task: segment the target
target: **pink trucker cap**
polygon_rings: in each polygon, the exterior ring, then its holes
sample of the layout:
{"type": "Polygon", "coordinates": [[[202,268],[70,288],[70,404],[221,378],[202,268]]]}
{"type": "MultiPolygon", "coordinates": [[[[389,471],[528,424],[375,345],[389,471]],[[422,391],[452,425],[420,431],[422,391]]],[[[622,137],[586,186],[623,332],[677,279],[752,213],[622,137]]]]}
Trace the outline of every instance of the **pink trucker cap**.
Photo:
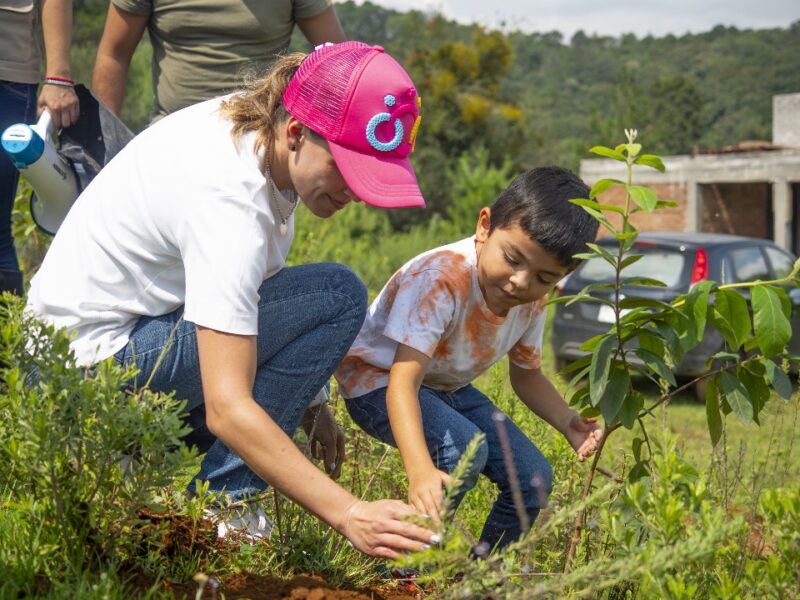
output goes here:
{"type": "Polygon", "coordinates": [[[349,188],[358,198],[372,205],[383,208],[420,207],[425,205],[409,157],[413,149],[420,122],[419,110],[421,100],[408,74],[382,47],[350,41],[319,47],[304,60],[290,82],[283,96],[283,103],[289,114],[326,139],[337,166],[349,188]]]}

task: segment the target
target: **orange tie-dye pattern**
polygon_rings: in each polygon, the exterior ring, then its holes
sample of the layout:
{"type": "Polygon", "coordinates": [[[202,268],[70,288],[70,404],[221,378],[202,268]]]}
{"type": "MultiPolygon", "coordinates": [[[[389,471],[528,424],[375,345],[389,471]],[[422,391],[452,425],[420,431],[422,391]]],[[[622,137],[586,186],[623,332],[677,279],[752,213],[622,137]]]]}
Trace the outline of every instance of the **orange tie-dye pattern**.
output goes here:
{"type": "Polygon", "coordinates": [[[470,355],[475,365],[481,365],[491,361],[494,356],[495,352],[492,342],[496,338],[497,326],[487,320],[482,308],[480,305],[474,305],[464,321],[464,333],[463,337],[470,350],[470,355]]]}
{"type": "Polygon", "coordinates": [[[350,396],[352,391],[357,388],[372,388],[382,378],[388,375],[388,371],[374,365],[368,363],[369,356],[362,357],[362,356],[351,354],[346,356],[338,368],[335,374],[336,379],[345,396],[350,396]]]}
{"type": "Polygon", "coordinates": [[[526,345],[519,341],[508,353],[509,360],[519,366],[530,369],[539,369],[541,366],[541,348],[526,345]]]}

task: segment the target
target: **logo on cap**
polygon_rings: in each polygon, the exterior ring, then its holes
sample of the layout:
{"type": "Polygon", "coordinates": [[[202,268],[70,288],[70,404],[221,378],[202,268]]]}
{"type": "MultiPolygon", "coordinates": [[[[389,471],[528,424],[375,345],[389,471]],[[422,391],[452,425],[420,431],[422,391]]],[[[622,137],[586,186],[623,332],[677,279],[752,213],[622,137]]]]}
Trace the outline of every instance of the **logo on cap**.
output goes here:
{"type": "Polygon", "coordinates": [[[409,88],[404,95],[409,101],[397,106],[397,98],[391,94],[385,94],[384,103],[387,108],[395,107],[389,112],[381,112],[374,115],[369,121],[366,128],[366,137],[371,147],[382,152],[391,152],[399,146],[405,136],[405,132],[401,117],[410,113],[415,119],[410,131],[407,142],[413,150],[421,119],[418,111],[421,104],[421,99],[414,88],[409,88]],[[394,135],[389,141],[381,141],[376,134],[377,127],[382,123],[390,121],[394,118],[394,135]]]}

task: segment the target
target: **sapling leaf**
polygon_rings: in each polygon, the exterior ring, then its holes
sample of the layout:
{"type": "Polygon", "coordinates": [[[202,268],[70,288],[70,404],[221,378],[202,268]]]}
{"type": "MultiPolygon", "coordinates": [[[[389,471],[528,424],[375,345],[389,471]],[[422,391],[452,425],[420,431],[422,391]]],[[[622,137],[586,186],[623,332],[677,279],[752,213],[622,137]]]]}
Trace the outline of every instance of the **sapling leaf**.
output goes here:
{"type": "Polygon", "coordinates": [[[640,254],[633,254],[627,256],[621,261],[620,265],[620,269],[623,269],[639,261],[644,256],[640,254]]]}
{"type": "Polygon", "coordinates": [[[663,356],[665,351],[664,338],[658,333],[647,330],[641,330],[638,334],[638,338],[640,347],[658,356],[663,356]]]}
{"type": "Polygon", "coordinates": [[[626,157],[620,151],[603,146],[595,146],[588,150],[592,153],[619,161],[626,162],[626,157]]]}
{"type": "Polygon", "coordinates": [[[719,375],[722,391],[728,404],[733,411],[744,423],[749,424],[753,419],[753,406],[747,390],[738,378],[730,372],[724,371],[719,375]]]}
{"type": "Polygon", "coordinates": [[[585,199],[574,199],[569,201],[579,206],[596,210],[612,212],[622,215],[624,212],[624,208],[618,206],[600,203],[595,200],[585,199]]]}
{"type": "Polygon", "coordinates": [[[673,386],[677,385],[675,377],[673,373],[664,362],[661,357],[643,348],[636,348],[635,353],[651,371],[655,373],[665,380],[673,386]]]}
{"type": "Polygon", "coordinates": [[[639,414],[644,404],[644,396],[640,393],[634,390],[632,390],[625,399],[619,411],[618,418],[622,425],[628,429],[632,429],[636,423],[639,414]]]}
{"type": "Polygon", "coordinates": [[[589,195],[592,200],[607,190],[616,185],[624,185],[624,182],[615,179],[605,178],[599,180],[593,185],[589,195]]]}
{"type": "Polygon", "coordinates": [[[791,381],[784,371],[769,358],[763,357],[759,359],[761,363],[765,368],[767,377],[773,387],[780,397],[787,401],[791,399],[792,391],[792,385],[791,381]]]}
{"type": "Polygon", "coordinates": [[[578,348],[585,352],[590,352],[594,353],[595,350],[601,341],[609,335],[607,334],[599,334],[587,340],[578,348]]]}
{"type": "Polygon", "coordinates": [[[737,369],[737,376],[747,390],[753,406],[753,418],[756,423],[760,425],[759,417],[759,413],[769,399],[770,395],[770,389],[765,377],[761,374],[754,373],[752,370],[746,367],[741,367],[737,369]]]}
{"type": "Polygon", "coordinates": [[[657,210],[665,208],[676,208],[680,205],[676,201],[670,200],[663,200],[659,199],[657,203],[655,208],[657,210]]]}
{"type": "Polygon", "coordinates": [[[642,148],[641,144],[635,143],[630,143],[625,145],[626,153],[627,151],[628,156],[632,158],[637,157],[642,148]]]}
{"type": "Polygon", "coordinates": [[[563,369],[559,370],[559,373],[563,375],[571,373],[589,366],[591,361],[591,356],[587,355],[580,358],[567,364],[563,369]]]}
{"type": "Polygon", "coordinates": [[[629,278],[621,278],[621,285],[638,285],[643,286],[662,287],[667,287],[665,283],[659,280],[651,278],[643,277],[631,277],[629,278]]]}
{"type": "Polygon", "coordinates": [[[615,238],[619,241],[624,242],[631,242],[638,236],[638,231],[628,231],[626,232],[620,232],[615,234],[615,238]]]}
{"type": "Polygon", "coordinates": [[[639,165],[646,166],[656,169],[661,172],[665,172],[665,166],[661,158],[655,155],[646,154],[639,156],[635,159],[634,163],[639,165]]]}
{"type": "Polygon", "coordinates": [[[628,191],[631,197],[638,207],[647,212],[652,212],[657,207],[658,199],[654,191],[648,187],[635,185],[628,186],[628,191]]]}
{"type": "Polygon", "coordinates": [[[617,228],[613,225],[603,213],[599,211],[594,208],[587,206],[582,206],[583,209],[599,222],[606,227],[607,230],[611,232],[616,234],[618,232],[617,228]]]}
{"type": "Polygon", "coordinates": [[[626,369],[620,368],[614,368],[600,400],[599,405],[601,412],[606,423],[613,423],[626,400],[630,386],[630,374],[626,369]]]}
{"type": "Polygon", "coordinates": [[[714,378],[709,378],[706,385],[705,393],[706,413],[708,425],[712,446],[716,446],[721,438],[722,432],[722,420],[720,411],[717,387],[714,378]]]}
{"type": "Polygon", "coordinates": [[[760,285],[751,288],[751,302],[753,307],[755,336],[764,355],[769,356],[774,356],[783,352],[792,334],[790,323],[784,312],[780,296],[772,286],[760,285]]]}
{"type": "Polygon", "coordinates": [[[681,336],[681,343],[685,352],[696,346],[702,339],[705,331],[708,309],[708,298],[710,290],[715,284],[711,281],[701,281],[693,287],[687,295],[683,311],[687,318],[685,330],[681,336]]]}
{"type": "MultiPolygon", "coordinates": [[[[579,371],[569,382],[570,387],[574,387],[578,385],[586,376],[590,372],[590,367],[586,366],[579,371]]],[[[589,360],[591,360],[591,356],[588,356],[589,360]]]]}
{"type": "Polygon", "coordinates": [[[590,399],[593,406],[597,406],[604,394],[608,381],[611,365],[613,355],[616,349],[616,338],[612,335],[606,335],[601,340],[594,352],[591,363],[589,378],[590,399]]]}
{"type": "Polygon", "coordinates": [[[751,325],[750,316],[745,298],[740,294],[732,290],[718,290],[715,295],[713,308],[708,315],[711,323],[724,338],[731,350],[736,350],[750,337],[751,325]]]}

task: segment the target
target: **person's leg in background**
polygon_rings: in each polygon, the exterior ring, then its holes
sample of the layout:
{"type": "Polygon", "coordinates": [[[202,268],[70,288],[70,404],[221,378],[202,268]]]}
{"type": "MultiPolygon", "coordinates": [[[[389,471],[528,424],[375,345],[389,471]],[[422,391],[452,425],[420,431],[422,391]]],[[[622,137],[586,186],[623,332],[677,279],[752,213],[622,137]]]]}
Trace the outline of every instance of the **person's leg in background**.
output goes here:
{"type": "MultiPolygon", "coordinates": [[[[293,434],[311,401],[336,369],[361,327],[366,310],[366,291],[363,284],[348,268],[335,264],[316,264],[285,268],[263,283],[260,290],[257,370],[253,393],[254,399],[289,436],[293,434]]],[[[118,362],[135,363],[140,370],[133,385],[140,386],[147,382],[173,329],[173,341],[150,384],[150,389],[167,392],[175,391],[176,398],[188,400],[189,411],[203,403],[195,329],[195,325],[181,320],[181,309],[171,314],[152,318],[142,317],[132,333],[129,344],[115,356],[118,362]]],[[[216,439],[207,452],[196,480],[209,480],[211,490],[224,490],[235,500],[251,496],[265,489],[266,485],[243,461],[220,441],[216,439]]]]}
{"type": "MultiPolygon", "coordinates": [[[[0,293],[7,292],[23,295],[23,278],[20,270],[12,233],[11,216],[18,185],[19,172],[6,154],[0,150],[0,293]]],[[[0,135],[8,127],[19,122],[32,123],[36,115],[36,85],[0,81],[0,135]]]]}

